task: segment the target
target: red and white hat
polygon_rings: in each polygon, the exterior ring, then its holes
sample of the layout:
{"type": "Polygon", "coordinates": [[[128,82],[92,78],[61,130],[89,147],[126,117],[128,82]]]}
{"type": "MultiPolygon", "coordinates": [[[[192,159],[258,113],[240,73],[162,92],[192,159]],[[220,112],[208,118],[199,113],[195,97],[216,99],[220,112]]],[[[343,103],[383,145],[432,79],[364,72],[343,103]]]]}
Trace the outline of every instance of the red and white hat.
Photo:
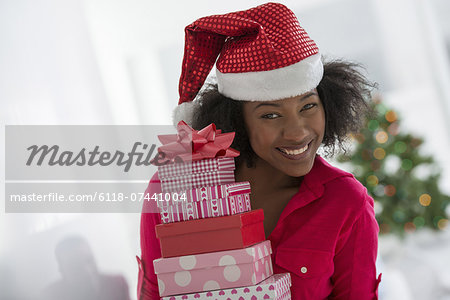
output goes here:
{"type": "Polygon", "coordinates": [[[199,19],[185,28],[185,47],[179,89],[180,98],[178,106],[175,110],[174,121],[185,119],[189,124],[189,116],[194,108],[192,102],[204,83],[215,63],[218,88],[220,93],[234,100],[257,101],[273,101],[300,95],[317,87],[323,75],[323,67],[318,49],[315,43],[300,25],[294,13],[285,6],[279,3],[268,3],[248,10],[219,15],[210,16],[199,19]]]}

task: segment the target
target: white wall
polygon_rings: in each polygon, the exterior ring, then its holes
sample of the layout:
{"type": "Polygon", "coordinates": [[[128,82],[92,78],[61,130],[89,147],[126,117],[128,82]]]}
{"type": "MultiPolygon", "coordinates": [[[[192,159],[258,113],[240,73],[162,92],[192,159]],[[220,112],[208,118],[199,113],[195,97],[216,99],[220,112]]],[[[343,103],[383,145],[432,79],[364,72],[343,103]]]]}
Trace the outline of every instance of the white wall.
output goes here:
{"type": "MultiPolygon", "coordinates": [[[[178,80],[183,52],[184,26],[201,16],[243,9],[262,3],[261,1],[213,1],[75,0],[6,0],[0,2],[0,124],[170,124],[171,109],[178,101],[178,80]]],[[[360,61],[367,66],[369,75],[380,84],[380,89],[386,102],[399,110],[404,130],[416,133],[425,138],[424,152],[434,156],[443,169],[442,188],[450,193],[450,159],[447,154],[450,147],[449,81],[445,81],[449,68],[450,25],[445,11],[450,11],[449,1],[401,0],[304,0],[306,1],[283,1],[296,12],[301,22],[325,54],[360,61]]],[[[5,215],[3,210],[0,214],[0,255],[8,253],[13,261],[21,261],[20,255],[29,255],[30,264],[21,266],[18,270],[48,268],[34,288],[54,279],[57,275],[52,255],[54,244],[64,234],[78,230],[89,239],[97,256],[100,267],[106,271],[123,273],[128,279],[131,295],[135,295],[137,270],[134,255],[138,253],[139,243],[138,233],[139,215],[83,215],[67,216],[30,214],[26,215],[5,215]],[[33,251],[25,253],[20,251],[11,252],[19,247],[32,247],[33,251]],[[32,252],[47,256],[33,259],[32,252]]],[[[4,148],[0,154],[0,164],[4,166],[4,148]]],[[[4,185],[0,186],[0,193],[3,201],[4,185]]],[[[1,130],[0,140],[4,140],[4,130],[1,130]]]]}

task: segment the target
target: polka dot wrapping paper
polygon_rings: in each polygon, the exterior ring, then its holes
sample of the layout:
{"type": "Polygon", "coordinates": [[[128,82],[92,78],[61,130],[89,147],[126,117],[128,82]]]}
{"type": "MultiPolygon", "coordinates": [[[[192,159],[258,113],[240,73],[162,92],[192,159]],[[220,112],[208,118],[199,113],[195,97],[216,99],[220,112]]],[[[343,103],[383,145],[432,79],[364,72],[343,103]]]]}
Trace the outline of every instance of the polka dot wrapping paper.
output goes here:
{"type": "Polygon", "coordinates": [[[162,300],[199,300],[203,299],[218,300],[257,300],[261,299],[286,300],[291,298],[290,290],[291,282],[290,273],[282,273],[280,274],[276,274],[261,282],[256,285],[237,288],[216,290],[212,291],[187,294],[171,296],[162,298],[162,300]]]}
{"type": "Polygon", "coordinates": [[[261,242],[265,240],[264,225],[263,226],[264,214],[262,209],[258,209],[243,213],[227,216],[184,221],[164,224],[159,224],[155,226],[156,235],[160,242],[161,254],[163,258],[172,257],[211,252],[237,249],[241,249],[261,242]]]}
{"type": "Polygon", "coordinates": [[[265,241],[244,249],[231,250],[177,257],[156,259],[154,262],[154,267],[158,280],[158,284],[160,296],[166,296],[204,291],[241,287],[254,285],[270,277],[273,273],[271,257],[272,250],[271,249],[270,241],[265,241]]]}

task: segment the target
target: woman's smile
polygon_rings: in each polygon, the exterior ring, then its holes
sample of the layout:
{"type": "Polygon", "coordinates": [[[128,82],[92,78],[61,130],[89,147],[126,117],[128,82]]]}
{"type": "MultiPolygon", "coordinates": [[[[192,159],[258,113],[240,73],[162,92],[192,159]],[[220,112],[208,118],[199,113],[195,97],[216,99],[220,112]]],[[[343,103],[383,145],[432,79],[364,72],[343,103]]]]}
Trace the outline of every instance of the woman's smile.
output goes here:
{"type": "Polygon", "coordinates": [[[309,147],[310,143],[309,143],[303,146],[287,146],[277,147],[276,149],[285,157],[289,159],[295,160],[299,160],[306,157],[310,151],[307,150],[311,149],[309,147]]]}

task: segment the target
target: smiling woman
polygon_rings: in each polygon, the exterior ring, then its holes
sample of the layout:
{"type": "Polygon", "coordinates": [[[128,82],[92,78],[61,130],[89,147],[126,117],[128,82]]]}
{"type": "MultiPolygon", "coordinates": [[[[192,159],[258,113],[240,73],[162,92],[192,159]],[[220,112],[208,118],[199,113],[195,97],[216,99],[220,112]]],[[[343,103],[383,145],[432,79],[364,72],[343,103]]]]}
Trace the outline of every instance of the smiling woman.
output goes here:
{"type": "MultiPolygon", "coordinates": [[[[378,228],[374,214],[373,199],[369,197],[365,188],[350,174],[331,166],[316,153],[321,145],[331,153],[342,144],[348,134],[358,129],[367,110],[366,100],[373,85],[360,73],[358,65],[341,61],[323,62],[316,45],[301,27],[293,13],[282,4],[269,3],[244,11],[202,18],[187,27],[185,53],[180,81],[180,102],[175,115],[191,122],[193,127],[198,130],[214,122],[223,132],[236,132],[236,138],[231,146],[242,154],[236,159],[235,181],[249,181],[252,191],[250,200],[252,209],[262,208],[264,212],[264,228],[266,237],[271,242],[274,273],[290,272],[292,280],[291,299],[377,299],[377,289],[381,278],[376,273],[377,238],[378,228]],[[214,63],[217,69],[217,84],[208,85],[197,95],[214,63]]],[[[141,281],[140,292],[144,299],[157,295],[157,284],[151,261],[159,256],[159,247],[154,236],[154,225],[160,222],[157,215],[142,214],[141,227],[142,266],[145,271],[141,281]]],[[[159,188],[159,179],[155,174],[146,192],[155,193],[159,188]]]]}

